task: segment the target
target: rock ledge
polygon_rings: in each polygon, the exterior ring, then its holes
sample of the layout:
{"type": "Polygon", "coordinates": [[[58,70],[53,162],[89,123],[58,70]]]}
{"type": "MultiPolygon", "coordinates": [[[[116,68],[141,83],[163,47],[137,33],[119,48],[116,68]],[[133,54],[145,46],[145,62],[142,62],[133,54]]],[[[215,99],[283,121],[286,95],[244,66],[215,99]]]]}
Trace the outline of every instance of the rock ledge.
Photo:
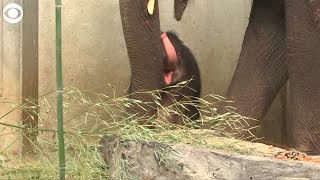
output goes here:
{"type": "MultiPolygon", "coordinates": [[[[243,142],[247,149],[250,144],[252,152],[257,152],[256,147],[260,146],[259,153],[255,153],[244,155],[234,152],[209,148],[200,147],[196,147],[182,143],[173,145],[169,145],[153,142],[152,143],[131,141],[129,142],[121,142],[120,138],[113,137],[111,138],[103,138],[101,141],[101,151],[105,161],[111,169],[112,175],[112,179],[131,179],[152,180],[210,180],[214,179],[233,180],[249,180],[254,179],[261,180],[265,179],[286,180],[303,180],[307,179],[316,180],[320,179],[320,165],[315,163],[290,160],[280,160],[273,157],[269,146],[258,143],[243,142]]],[[[214,137],[219,140],[224,141],[223,137],[214,137]]]]}

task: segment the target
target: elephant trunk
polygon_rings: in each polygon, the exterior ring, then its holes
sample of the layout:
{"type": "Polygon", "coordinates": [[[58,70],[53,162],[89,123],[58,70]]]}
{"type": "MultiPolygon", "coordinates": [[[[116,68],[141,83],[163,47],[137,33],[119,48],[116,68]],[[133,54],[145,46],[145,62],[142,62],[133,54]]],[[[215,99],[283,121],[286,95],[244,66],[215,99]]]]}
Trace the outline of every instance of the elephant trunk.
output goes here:
{"type": "Polygon", "coordinates": [[[155,2],[153,14],[149,14],[147,8],[148,4],[148,0],[120,0],[119,4],[120,6],[120,12],[124,35],[131,68],[131,81],[129,90],[130,98],[140,100],[143,102],[148,102],[148,105],[142,105],[142,107],[136,106],[129,109],[130,113],[138,114],[140,117],[144,115],[153,116],[156,112],[155,105],[152,94],[142,93],[136,93],[139,91],[150,91],[164,87],[163,72],[163,57],[165,56],[160,37],[161,36],[160,25],[158,2],[157,0],[155,2]]]}
{"type": "Polygon", "coordinates": [[[174,3],[174,9],[175,17],[177,21],[180,21],[185,10],[188,2],[188,0],[175,0],[174,3]]]}

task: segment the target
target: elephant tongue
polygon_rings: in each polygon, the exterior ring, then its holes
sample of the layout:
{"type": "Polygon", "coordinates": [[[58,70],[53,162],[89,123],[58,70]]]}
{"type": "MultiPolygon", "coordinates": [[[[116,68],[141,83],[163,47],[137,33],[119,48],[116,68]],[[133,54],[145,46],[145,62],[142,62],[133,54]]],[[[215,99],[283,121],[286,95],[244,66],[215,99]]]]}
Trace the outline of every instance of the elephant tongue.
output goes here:
{"type": "Polygon", "coordinates": [[[168,71],[170,72],[164,72],[164,80],[167,86],[168,85],[171,83],[172,79],[172,77],[173,71],[168,71]]]}
{"type": "Polygon", "coordinates": [[[164,68],[168,70],[165,70],[164,75],[164,80],[167,86],[168,85],[171,83],[172,79],[173,71],[172,67],[176,67],[174,66],[177,62],[177,55],[173,45],[172,44],[169,39],[166,33],[162,33],[161,36],[162,41],[166,54],[168,62],[168,67],[166,67],[164,68]]]}
{"type": "Polygon", "coordinates": [[[178,62],[177,61],[177,55],[173,45],[172,44],[169,39],[166,33],[163,33],[161,36],[162,42],[164,46],[165,51],[168,59],[168,63],[170,64],[178,62]]]}

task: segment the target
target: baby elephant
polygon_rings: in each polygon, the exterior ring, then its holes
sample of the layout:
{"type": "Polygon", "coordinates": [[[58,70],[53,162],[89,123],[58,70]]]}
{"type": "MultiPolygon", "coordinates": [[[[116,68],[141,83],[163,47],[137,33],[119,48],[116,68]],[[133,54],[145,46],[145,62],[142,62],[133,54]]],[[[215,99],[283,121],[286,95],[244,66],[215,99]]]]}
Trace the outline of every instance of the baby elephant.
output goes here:
{"type": "Polygon", "coordinates": [[[191,51],[188,47],[184,45],[183,41],[172,31],[162,33],[161,38],[166,53],[166,57],[164,59],[164,80],[167,88],[165,93],[162,94],[162,106],[167,107],[171,105],[175,106],[178,113],[171,113],[169,120],[171,123],[178,124],[183,124],[183,118],[178,114],[183,114],[192,120],[199,119],[199,111],[197,107],[198,103],[195,100],[200,97],[201,90],[201,86],[200,71],[196,60],[191,51]],[[167,87],[169,86],[173,86],[184,81],[189,81],[187,84],[176,87],[167,87]],[[180,103],[173,104],[178,101],[180,103]]]}

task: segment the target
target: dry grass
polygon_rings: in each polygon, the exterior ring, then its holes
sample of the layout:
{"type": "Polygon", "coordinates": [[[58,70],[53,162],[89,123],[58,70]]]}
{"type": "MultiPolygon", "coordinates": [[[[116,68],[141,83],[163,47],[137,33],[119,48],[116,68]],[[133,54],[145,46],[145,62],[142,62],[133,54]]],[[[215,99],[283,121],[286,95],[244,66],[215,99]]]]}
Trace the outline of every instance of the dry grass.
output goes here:
{"type": "MultiPolygon", "coordinates": [[[[152,94],[158,105],[157,108],[166,113],[158,114],[158,118],[152,117],[143,117],[138,118],[133,114],[127,113],[126,108],[133,106],[143,107],[141,105],[147,103],[136,100],[129,99],[128,96],[115,97],[114,95],[109,96],[89,90],[80,90],[73,87],[64,89],[64,110],[66,157],[66,169],[67,179],[108,179],[109,174],[108,169],[102,159],[99,149],[99,141],[102,137],[115,135],[120,137],[125,140],[144,141],[154,141],[172,144],[177,143],[185,143],[199,146],[221,148],[234,148],[235,146],[218,143],[209,143],[205,141],[206,136],[194,134],[193,129],[205,127],[228,135],[223,131],[223,127],[227,125],[235,126],[236,123],[238,131],[243,131],[239,122],[244,122],[252,120],[236,113],[229,107],[220,107],[217,105],[226,100],[223,97],[215,95],[207,95],[199,99],[201,110],[201,118],[196,121],[190,121],[187,117],[183,117],[187,125],[179,126],[167,123],[165,120],[166,116],[172,112],[179,113],[176,109],[176,105],[182,106],[185,104],[195,103],[190,101],[176,102],[173,106],[167,107],[162,107],[160,103],[161,99],[160,94],[166,91],[160,90],[149,92],[140,92],[152,94]],[[218,108],[223,108],[228,109],[228,113],[220,114],[217,112],[218,108]],[[149,122],[144,124],[139,123],[142,121],[149,122]],[[150,129],[150,125],[157,128],[150,129]]],[[[53,92],[44,95],[38,98],[39,108],[33,104],[25,105],[17,105],[7,100],[3,99],[2,103],[12,106],[12,111],[4,115],[1,119],[5,117],[12,112],[19,109],[27,109],[31,110],[40,109],[39,118],[39,134],[37,140],[37,144],[34,144],[35,154],[25,159],[21,159],[10,155],[9,150],[10,146],[2,148],[4,150],[0,152],[0,179],[57,179],[58,175],[58,148],[56,134],[55,101],[55,93],[53,92]]],[[[21,133],[23,127],[19,124],[5,124],[0,121],[0,128],[10,128],[12,133],[21,133]]],[[[183,82],[174,88],[179,88],[188,84],[188,82],[183,82]]],[[[9,134],[2,133],[0,136],[4,137],[9,134]]],[[[12,138],[12,142],[17,141],[12,138]]],[[[15,137],[20,138],[19,134],[15,137]]]]}

